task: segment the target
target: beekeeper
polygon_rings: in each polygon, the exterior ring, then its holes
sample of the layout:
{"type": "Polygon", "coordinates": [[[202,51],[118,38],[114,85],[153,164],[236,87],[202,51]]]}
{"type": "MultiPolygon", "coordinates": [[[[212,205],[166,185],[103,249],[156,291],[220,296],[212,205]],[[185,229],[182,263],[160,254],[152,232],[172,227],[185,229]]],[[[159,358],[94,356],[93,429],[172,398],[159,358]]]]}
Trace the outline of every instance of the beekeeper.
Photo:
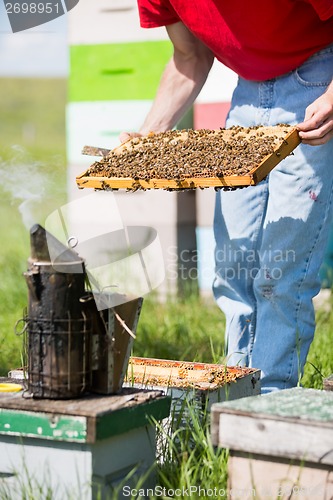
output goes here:
{"type": "Polygon", "coordinates": [[[237,0],[198,0],[194,2],[179,0],[138,0],[141,27],[148,28],[165,26],[174,48],[173,55],[164,72],[152,107],[139,133],[143,135],[151,131],[165,131],[173,127],[192,104],[204,84],[215,58],[239,74],[238,83],[233,95],[226,126],[239,125],[244,126],[288,124],[297,125],[302,142],[292,155],[279,164],[259,185],[229,192],[219,191],[216,196],[214,227],[216,243],[216,273],[213,289],[217,303],[226,316],[226,337],[228,364],[239,364],[260,368],[262,372],[262,392],[268,392],[293,387],[299,383],[310,345],[314,335],[315,321],[312,299],[320,289],[318,273],[324,254],[332,218],[333,140],[333,0],[237,0]]]}

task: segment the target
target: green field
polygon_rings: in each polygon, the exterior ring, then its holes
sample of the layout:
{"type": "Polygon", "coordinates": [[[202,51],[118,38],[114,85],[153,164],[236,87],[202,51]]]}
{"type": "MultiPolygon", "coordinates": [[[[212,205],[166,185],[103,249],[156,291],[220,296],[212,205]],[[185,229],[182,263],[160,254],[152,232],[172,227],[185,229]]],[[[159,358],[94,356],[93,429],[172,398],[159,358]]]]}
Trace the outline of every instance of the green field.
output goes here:
{"type": "Polygon", "coordinates": [[[14,334],[15,323],[22,317],[27,297],[27,290],[23,274],[27,265],[27,259],[30,255],[29,238],[29,228],[33,222],[42,222],[50,211],[66,199],[65,177],[66,173],[65,142],[65,107],[67,88],[65,79],[0,79],[0,138],[1,209],[0,228],[1,241],[0,264],[0,375],[6,375],[9,369],[20,366],[22,339],[14,334]]]}
{"type": "MultiPolygon", "coordinates": [[[[66,200],[65,116],[66,88],[65,80],[0,79],[0,138],[1,208],[0,229],[1,241],[0,264],[0,375],[6,375],[8,371],[21,365],[22,338],[14,333],[16,322],[22,318],[27,301],[27,289],[23,275],[27,267],[27,259],[30,253],[29,242],[29,225],[32,221],[42,223],[47,215],[66,200]]],[[[178,300],[170,300],[163,304],[158,303],[151,297],[145,299],[134,348],[133,355],[208,362],[223,362],[224,317],[212,301],[202,301],[195,294],[178,300]]],[[[195,484],[208,488],[212,485],[224,487],[226,479],[226,455],[224,451],[216,452],[209,443],[209,425],[200,426],[193,417],[190,430],[186,431],[179,450],[159,468],[159,483],[170,488],[177,488],[195,484]]],[[[333,311],[330,303],[328,308],[317,311],[317,330],[303,378],[303,384],[307,387],[321,388],[323,378],[333,373],[333,311]]],[[[19,322],[15,330],[20,330],[22,326],[19,322]]],[[[171,436],[170,443],[172,449],[173,441],[171,436]]]]}

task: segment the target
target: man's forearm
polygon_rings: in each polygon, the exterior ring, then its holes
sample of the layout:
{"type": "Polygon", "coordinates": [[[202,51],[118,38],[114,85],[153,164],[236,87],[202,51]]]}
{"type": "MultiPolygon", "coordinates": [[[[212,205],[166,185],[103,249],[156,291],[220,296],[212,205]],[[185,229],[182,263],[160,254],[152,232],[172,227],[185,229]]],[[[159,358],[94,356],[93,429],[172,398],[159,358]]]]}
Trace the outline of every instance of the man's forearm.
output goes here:
{"type": "Polygon", "coordinates": [[[152,107],[145,120],[140,130],[141,134],[145,135],[151,131],[158,132],[165,131],[173,128],[188,109],[190,108],[205,82],[213,62],[213,56],[208,53],[203,56],[194,55],[187,58],[174,56],[169,62],[164,72],[152,107]]]}

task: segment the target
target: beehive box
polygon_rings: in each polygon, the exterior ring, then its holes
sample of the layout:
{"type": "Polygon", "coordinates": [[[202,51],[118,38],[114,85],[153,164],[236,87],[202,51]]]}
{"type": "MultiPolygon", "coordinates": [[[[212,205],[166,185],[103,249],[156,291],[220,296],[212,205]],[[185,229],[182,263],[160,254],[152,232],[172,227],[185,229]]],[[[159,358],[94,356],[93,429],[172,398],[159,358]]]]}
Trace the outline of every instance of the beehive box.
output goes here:
{"type": "Polygon", "coordinates": [[[250,368],[230,367],[223,365],[171,360],[131,357],[129,363],[125,385],[154,390],[161,390],[166,395],[171,396],[171,415],[165,425],[173,427],[181,422],[187,425],[190,411],[195,411],[199,418],[203,417],[210,411],[212,404],[220,401],[233,400],[253,395],[260,394],[260,370],[250,368]]]}
{"type": "Polygon", "coordinates": [[[286,124],[274,127],[236,127],[218,130],[177,130],[131,139],[111,151],[100,148],[84,148],[83,153],[101,155],[103,159],[94,163],[91,167],[76,178],[77,185],[81,188],[91,187],[97,189],[125,189],[133,191],[151,189],[179,190],[212,187],[220,188],[233,187],[243,187],[256,184],[265,178],[276,165],[293,151],[300,141],[297,129],[286,124]]]}
{"type": "Polygon", "coordinates": [[[170,400],[159,391],[144,391],[133,388],[123,389],[120,394],[107,396],[93,395],[71,400],[38,400],[22,397],[22,393],[0,393],[0,499],[21,500],[29,491],[29,498],[50,498],[60,500],[72,498],[84,500],[120,498],[125,498],[141,479],[143,487],[154,488],[156,480],[154,469],[156,449],[156,426],[151,420],[159,421],[169,414],[170,400]]]}
{"type": "Polygon", "coordinates": [[[280,498],[286,500],[292,498],[327,500],[333,498],[333,392],[320,390],[295,388],[260,396],[256,396],[236,401],[220,403],[212,405],[212,441],[216,445],[230,450],[228,466],[229,484],[228,489],[232,494],[232,498],[245,500],[256,498],[272,499],[280,498]]]}

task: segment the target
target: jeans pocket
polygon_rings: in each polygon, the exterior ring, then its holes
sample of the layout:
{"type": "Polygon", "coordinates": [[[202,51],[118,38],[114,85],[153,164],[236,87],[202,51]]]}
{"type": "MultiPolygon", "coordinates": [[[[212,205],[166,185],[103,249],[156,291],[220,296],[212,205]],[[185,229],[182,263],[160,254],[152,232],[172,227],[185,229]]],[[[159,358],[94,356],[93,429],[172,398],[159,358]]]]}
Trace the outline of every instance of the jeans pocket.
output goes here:
{"type": "Polygon", "coordinates": [[[331,44],[329,47],[319,52],[312,56],[304,63],[294,71],[294,73],[298,83],[304,86],[311,87],[327,87],[331,83],[333,76],[333,47],[331,44]]]}

